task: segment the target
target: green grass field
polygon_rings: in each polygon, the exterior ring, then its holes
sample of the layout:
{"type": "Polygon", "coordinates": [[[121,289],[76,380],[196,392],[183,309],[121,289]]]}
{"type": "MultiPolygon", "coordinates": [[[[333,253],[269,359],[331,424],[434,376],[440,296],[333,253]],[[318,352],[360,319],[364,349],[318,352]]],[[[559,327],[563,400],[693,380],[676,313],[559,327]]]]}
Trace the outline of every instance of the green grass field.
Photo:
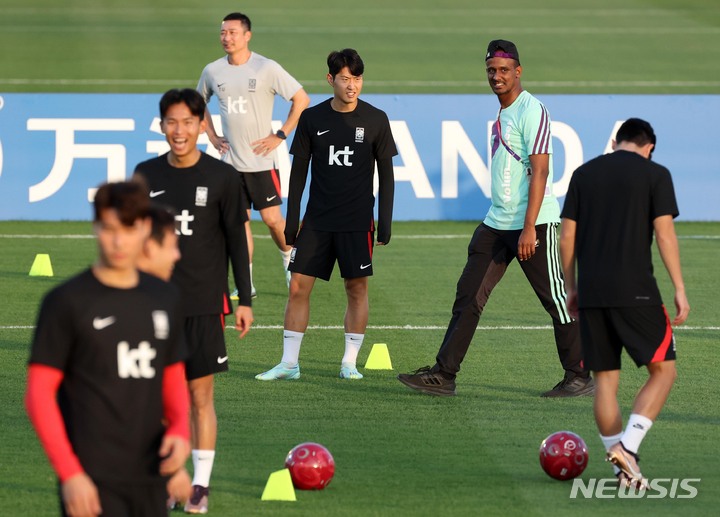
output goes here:
{"type": "Polygon", "coordinates": [[[361,3],[347,4],[317,0],[291,0],[231,2],[224,0],[69,0],[3,0],[0,11],[0,92],[162,92],[172,87],[195,87],[203,66],[222,55],[219,39],[219,23],[226,13],[242,9],[253,21],[252,49],[278,61],[313,93],[327,93],[325,58],[332,49],[356,47],[366,62],[365,93],[487,93],[483,59],[487,42],[498,37],[517,42],[525,69],[523,86],[536,93],[720,93],[720,68],[711,64],[720,62],[720,4],[715,0],[563,0],[496,2],[485,0],[367,0],[361,3]]]}
{"type": "MultiPolygon", "coordinates": [[[[312,298],[311,326],[306,335],[301,356],[303,378],[296,382],[260,383],[252,376],[276,363],[281,353],[281,326],[286,294],[278,256],[264,229],[256,224],[255,276],[259,294],[254,307],[256,326],[244,341],[228,329],[231,372],[218,376],[216,398],[220,424],[218,454],[212,479],[211,514],[219,516],[254,515],[469,515],[618,515],[689,516],[714,514],[720,499],[717,453],[720,420],[716,398],[718,369],[713,358],[720,334],[717,297],[720,285],[716,264],[720,223],[678,223],[682,258],[692,311],[686,327],[677,329],[679,378],[667,405],[642,447],[644,473],[651,478],[701,478],[696,499],[569,499],[571,484],[551,480],[539,467],[537,453],[541,440],[553,431],[568,429],[583,435],[590,449],[590,463],[582,479],[611,476],[592,418],[591,399],[549,400],[537,396],[561,378],[549,321],[517,266],[512,267],[491,298],[458,380],[458,397],[446,399],[415,394],[395,380],[397,373],[432,363],[447,321],[473,223],[396,223],[392,244],[375,252],[376,274],[371,281],[371,320],[358,365],[364,365],[372,343],[387,343],[395,371],[364,371],[366,379],[354,383],[337,379],[342,343],[344,293],[337,272],[330,283],[319,282],[312,298]],[[287,450],[304,440],[324,443],[333,453],[338,467],[331,485],[322,492],[297,492],[297,503],[260,502],[267,475],[282,468],[287,450]]],[[[4,402],[0,408],[0,506],[6,514],[36,516],[57,514],[54,477],[22,408],[26,361],[37,307],[43,292],[92,263],[96,251],[88,223],[1,222],[0,227],[0,391],[4,402]],[[53,278],[28,277],[35,253],[50,253],[55,273],[53,278]]],[[[646,375],[626,361],[620,398],[625,411],[646,375]]],[[[669,281],[658,260],[658,278],[666,301],[672,300],[669,281]]]]}
{"type": "MultiPolygon", "coordinates": [[[[252,376],[276,363],[281,353],[281,326],[286,294],[277,253],[269,238],[256,240],[255,279],[260,294],[254,306],[255,328],[242,342],[228,329],[231,371],[218,377],[216,398],[220,424],[218,451],[212,481],[211,514],[219,516],[257,515],[320,516],[468,515],[527,516],[602,515],[703,516],[716,514],[720,498],[717,444],[720,437],[715,350],[720,339],[717,258],[720,223],[680,223],[681,253],[692,310],[687,326],[677,329],[679,379],[667,405],[642,447],[644,473],[651,478],[702,478],[697,499],[569,500],[570,484],[550,480],[538,466],[537,451],[543,437],[567,428],[586,438],[591,453],[584,479],[610,477],[593,422],[590,399],[544,400],[537,395],[555,384],[561,375],[548,318],[517,267],[513,266],[490,300],[458,381],[458,397],[444,400],[415,394],[394,380],[397,373],[432,363],[449,317],[455,286],[475,223],[396,223],[391,245],[375,253],[376,274],[371,283],[371,320],[359,364],[363,365],[372,343],[388,343],[395,371],[365,371],[366,379],[354,384],[336,379],[342,349],[343,290],[338,277],[315,288],[310,328],[301,353],[303,378],[296,383],[258,383],[252,376]],[[338,463],[335,479],[323,492],[299,492],[296,503],[260,502],[267,475],[282,468],[286,451],[301,441],[318,441],[329,447],[338,463]]],[[[563,0],[499,2],[484,0],[372,0],[348,5],[316,0],[230,2],[223,0],[3,0],[0,11],[0,92],[162,92],[172,87],[194,87],[204,65],[222,55],[218,39],[219,20],[230,11],[243,10],[254,22],[252,49],[278,61],[312,93],[327,93],[325,59],[331,49],[356,47],[366,62],[365,93],[489,93],[484,74],[484,46],[495,37],[517,42],[524,66],[523,86],[534,93],[673,94],[720,94],[720,4],[715,0],[563,0]]],[[[47,290],[90,264],[96,254],[88,223],[0,222],[0,436],[0,515],[58,515],[54,477],[22,409],[26,362],[38,303],[47,290]],[[56,273],[53,278],[29,278],[28,272],[36,253],[49,253],[56,273]],[[86,238],[46,238],[61,235],[82,235],[86,238]]],[[[645,377],[626,360],[621,397],[625,411],[645,377]]],[[[656,270],[667,303],[673,298],[660,261],[656,270]]],[[[266,230],[255,224],[256,235],[265,236],[266,230]]]]}

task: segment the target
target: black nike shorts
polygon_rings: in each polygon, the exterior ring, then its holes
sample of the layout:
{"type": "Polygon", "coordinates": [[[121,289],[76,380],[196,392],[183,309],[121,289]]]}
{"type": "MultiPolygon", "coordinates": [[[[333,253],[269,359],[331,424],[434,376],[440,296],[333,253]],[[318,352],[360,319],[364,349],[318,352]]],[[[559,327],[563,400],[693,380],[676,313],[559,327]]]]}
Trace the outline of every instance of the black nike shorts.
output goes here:
{"type": "Polygon", "coordinates": [[[199,315],[186,317],[185,322],[185,334],[190,354],[185,362],[187,381],[228,370],[228,356],[224,336],[224,315],[199,315]]]}
{"type": "Polygon", "coordinates": [[[614,308],[595,308],[579,309],[579,323],[585,367],[592,371],[618,370],[621,366],[621,354],[623,347],[638,367],[655,362],[667,361],[676,359],[675,341],[668,315],[663,305],[614,308]]]}
{"type": "Polygon", "coordinates": [[[276,169],[273,169],[264,171],[248,173],[242,172],[244,183],[244,194],[248,208],[253,208],[258,211],[272,206],[277,206],[282,204],[281,188],[279,174],[276,169]]]}
{"type": "Polygon", "coordinates": [[[341,276],[347,279],[364,277],[373,275],[372,258],[374,242],[374,231],[360,232],[327,232],[301,228],[292,250],[290,263],[288,268],[291,272],[295,272],[329,281],[336,261],[339,265],[341,276]]]}
{"type": "MultiPolygon", "coordinates": [[[[146,517],[154,517],[167,514],[167,497],[166,480],[162,479],[158,483],[138,484],[131,484],[109,483],[105,481],[94,480],[97,488],[101,506],[103,511],[102,516],[119,517],[129,516],[146,517]]],[[[62,495],[60,497],[61,515],[67,516],[64,505],[62,495]]]]}

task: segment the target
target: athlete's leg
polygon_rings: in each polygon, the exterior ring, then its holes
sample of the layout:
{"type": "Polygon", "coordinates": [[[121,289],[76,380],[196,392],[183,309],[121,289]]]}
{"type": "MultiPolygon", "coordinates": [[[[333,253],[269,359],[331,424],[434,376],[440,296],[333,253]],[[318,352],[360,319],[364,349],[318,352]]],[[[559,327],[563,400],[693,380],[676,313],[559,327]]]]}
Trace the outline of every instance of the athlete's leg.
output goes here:
{"type": "Polygon", "coordinates": [[[368,289],[368,277],[360,277],[358,278],[344,279],[345,288],[347,296],[347,307],[344,320],[345,333],[364,334],[368,322],[369,312],[368,289]]]}
{"type": "Polygon", "coordinates": [[[565,371],[565,378],[569,379],[578,376],[586,378],[590,375],[583,367],[581,346],[578,323],[570,317],[567,307],[567,297],[564,284],[564,279],[559,260],[556,224],[537,225],[538,248],[531,259],[519,262],[525,275],[543,306],[552,319],[558,356],[565,371]]]}
{"type": "Polygon", "coordinates": [[[606,436],[616,435],[622,432],[622,417],[621,412],[617,398],[620,374],[620,370],[594,371],[594,375],[596,386],[593,404],[594,414],[597,426],[601,435],[606,436]]]}
{"type": "Polygon", "coordinates": [[[666,402],[677,375],[675,361],[666,361],[651,363],[647,365],[649,374],[649,378],[639,391],[635,399],[632,412],[643,416],[653,421],[656,419],[666,402]]]}
{"type": "Polygon", "coordinates": [[[286,244],[284,234],[285,224],[285,220],[281,212],[280,205],[275,205],[260,210],[260,214],[264,224],[268,227],[271,237],[279,250],[287,252],[293,248],[286,244]]]}
{"type": "Polygon", "coordinates": [[[509,261],[512,257],[508,257],[508,251],[496,232],[484,225],[479,225],[475,232],[468,247],[468,258],[463,271],[457,283],[455,300],[452,310],[452,316],[442,343],[436,358],[437,363],[433,370],[442,372],[446,376],[454,378],[459,370],[475,332],[479,319],[490,294],[505,273],[509,261]]]}
{"type": "Polygon", "coordinates": [[[315,277],[293,272],[289,290],[289,294],[285,312],[284,329],[296,332],[304,333],[307,328],[310,310],[310,296],[316,279],[315,277]]]}
{"type": "Polygon", "coordinates": [[[194,468],[193,485],[208,486],[213,464],[217,437],[217,419],[214,404],[214,376],[211,374],[188,381],[191,403],[191,440],[193,452],[193,462],[194,468]]]}

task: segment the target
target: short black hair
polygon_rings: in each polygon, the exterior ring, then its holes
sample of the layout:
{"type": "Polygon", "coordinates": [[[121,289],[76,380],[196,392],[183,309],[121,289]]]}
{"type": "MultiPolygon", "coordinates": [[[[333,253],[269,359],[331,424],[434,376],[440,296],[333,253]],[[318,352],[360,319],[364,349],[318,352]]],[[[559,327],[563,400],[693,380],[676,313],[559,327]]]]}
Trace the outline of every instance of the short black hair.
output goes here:
{"type": "Polygon", "coordinates": [[[641,147],[650,143],[654,145],[656,144],[656,136],[652,127],[647,121],[637,118],[629,118],[621,125],[616,134],[615,139],[617,143],[624,142],[631,142],[641,147]]]}
{"type": "Polygon", "coordinates": [[[201,121],[204,120],[206,103],[200,93],[193,89],[187,88],[183,89],[172,89],[167,91],[162,97],[159,104],[161,120],[164,120],[168,110],[172,105],[183,103],[187,106],[193,115],[199,117],[201,121]]]}
{"type": "Polygon", "coordinates": [[[94,222],[100,222],[103,210],[113,209],[117,211],[118,217],[124,226],[133,226],[137,220],[147,218],[150,204],[148,188],[144,181],[135,178],[129,181],[105,183],[98,188],[94,200],[94,222]]]}
{"type": "Polygon", "coordinates": [[[329,74],[334,78],[346,65],[353,76],[362,76],[364,72],[364,63],[355,49],[347,48],[340,51],[333,51],[328,55],[327,62],[329,74]]]}
{"type": "Polygon", "coordinates": [[[238,12],[233,12],[224,17],[222,21],[227,21],[236,20],[241,22],[247,32],[251,30],[251,21],[248,16],[242,13],[238,12]]]}
{"type": "Polygon", "coordinates": [[[151,221],[151,229],[150,238],[162,246],[166,233],[170,231],[174,232],[176,228],[175,219],[175,213],[173,209],[167,206],[156,203],[151,203],[148,212],[148,216],[151,221]]]}

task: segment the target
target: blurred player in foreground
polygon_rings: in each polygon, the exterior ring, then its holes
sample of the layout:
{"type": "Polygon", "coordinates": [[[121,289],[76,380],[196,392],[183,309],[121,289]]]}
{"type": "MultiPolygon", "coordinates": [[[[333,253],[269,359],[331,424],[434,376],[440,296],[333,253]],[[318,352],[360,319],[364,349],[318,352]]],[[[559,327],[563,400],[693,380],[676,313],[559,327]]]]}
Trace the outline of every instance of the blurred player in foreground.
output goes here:
{"type": "Polygon", "coordinates": [[[231,313],[228,284],[228,260],[232,263],[233,272],[240,299],[235,312],[235,327],[243,338],[253,322],[251,303],[247,244],[244,226],[246,217],[244,201],[237,195],[241,179],[233,167],[203,153],[197,147],[197,139],[204,130],[205,102],[195,89],[173,89],[164,94],[160,102],[161,128],[171,149],[168,153],[137,165],[135,172],[146,180],[150,188],[150,197],[173,208],[177,214],[181,258],[175,266],[171,279],[181,290],[185,320],[185,331],[190,353],[185,367],[191,398],[191,410],[193,473],[193,494],[184,509],[191,513],[205,513],[208,509],[209,485],[214,460],[217,437],[217,419],[214,404],[214,374],[228,370],[228,356],[224,335],[224,315],[231,313]]]}
{"type": "MultiPolygon", "coordinates": [[[[180,252],[178,246],[178,239],[175,228],[175,214],[171,209],[152,203],[147,214],[151,224],[150,236],[146,240],[137,263],[138,269],[144,272],[158,277],[167,282],[171,279],[174,265],[180,257],[180,252]]],[[[173,509],[179,503],[184,503],[190,498],[192,491],[191,479],[186,469],[182,467],[169,479],[167,485],[168,496],[167,509],[173,509]]]]}
{"type": "Polygon", "coordinates": [[[150,230],[148,192],[139,181],[101,185],[94,200],[94,229],[98,245],[98,259],[92,267],[50,291],[43,300],[30,353],[26,405],[31,421],[59,479],[63,513],[72,516],[156,516],[165,513],[167,478],[182,468],[189,454],[188,395],[185,387],[184,360],[187,353],[183,333],[178,289],[155,277],[138,271],[135,264],[150,230]]]}
{"type": "Polygon", "coordinates": [[[292,380],[300,377],[299,358],[301,343],[309,321],[310,297],[316,278],[328,281],[337,261],[343,278],[348,301],[345,316],[345,353],[341,361],[340,379],[362,379],[356,367],[357,356],[362,345],[369,315],[368,278],[373,274],[372,257],[374,238],[374,203],[373,186],[374,170],[377,163],[379,190],[378,245],[385,245],[390,241],[394,188],[393,156],[397,154],[387,115],[382,111],[359,99],[363,83],[364,63],[355,50],[346,49],[329,55],[327,81],[333,89],[333,97],[303,112],[291,148],[294,157],[291,171],[285,239],[294,246],[289,268],[292,273],[289,296],[285,312],[282,361],[273,368],[255,377],[260,380],[292,380]],[[300,205],[311,161],[312,167],[309,200],[300,229],[300,205]]]}
{"type": "Polygon", "coordinates": [[[666,168],[650,161],[657,140],[650,123],[631,117],[619,128],[613,146],[614,152],[596,158],[578,168],[572,176],[562,213],[561,256],[571,313],[579,317],[582,344],[586,365],[593,372],[597,385],[594,401],[595,418],[609,461],[613,462],[621,483],[643,488],[646,484],[639,469],[637,452],[643,439],[664,406],[676,377],[674,334],[653,273],[651,250],[654,233],[661,257],[674,287],[676,315],[671,324],[679,325],[686,321],[690,309],[681,272],[679,249],[673,221],[678,212],[671,175],[666,168]],[[638,366],[646,366],[650,377],[637,394],[624,433],[622,429],[622,416],[617,397],[623,347],[638,366]]]}

